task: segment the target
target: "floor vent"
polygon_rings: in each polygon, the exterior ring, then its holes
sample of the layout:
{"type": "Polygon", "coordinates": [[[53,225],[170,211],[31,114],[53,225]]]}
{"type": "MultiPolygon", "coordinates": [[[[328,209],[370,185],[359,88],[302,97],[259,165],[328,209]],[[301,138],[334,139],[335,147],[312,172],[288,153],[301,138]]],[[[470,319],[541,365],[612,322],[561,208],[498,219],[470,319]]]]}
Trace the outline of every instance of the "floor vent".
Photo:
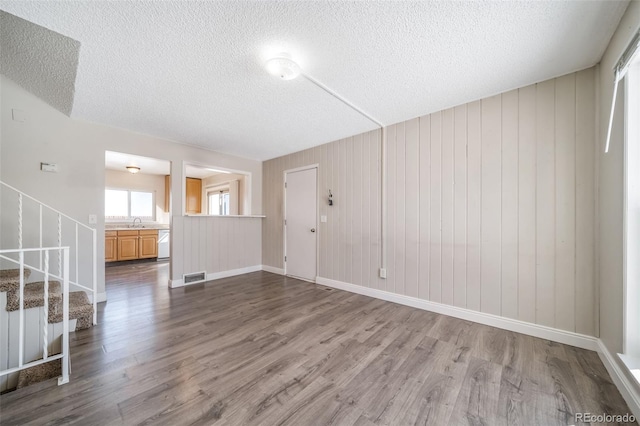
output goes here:
{"type": "Polygon", "coordinates": [[[183,276],[183,280],[184,284],[190,284],[194,283],[203,282],[206,280],[206,271],[202,271],[204,272],[199,272],[188,274],[184,274],[183,276]]]}

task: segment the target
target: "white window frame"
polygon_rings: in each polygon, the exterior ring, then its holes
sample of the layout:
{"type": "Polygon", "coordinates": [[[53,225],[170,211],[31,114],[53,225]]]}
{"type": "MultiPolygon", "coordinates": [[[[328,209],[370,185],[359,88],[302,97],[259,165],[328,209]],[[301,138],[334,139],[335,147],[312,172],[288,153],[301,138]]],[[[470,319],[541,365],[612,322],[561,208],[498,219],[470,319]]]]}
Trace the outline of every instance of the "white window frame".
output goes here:
{"type": "Polygon", "coordinates": [[[128,216],[124,217],[120,216],[117,217],[113,216],[106,216],[106,204],[105,207],[105,222],[117,222],[128,221],[132,220],[136,218],[140,218],[144,222],[152,222],[156,220],[156,195],[155,191],[144,190],[132,188],[117,188],[109,187],[105,189],[105,194],[107,190],[122,191],[127,191],[128,205],[127,204],[128,212],[128,216]],[[147,193],[151,194],[152,198],[152,216],[131,216],[131,192],[147,193]]]}
{"type": "Polygon", "coordinates": [[[634,377],[640,384],[640,260],[640,195],[640,170],[637,166],[640,160],[640,123],[637,118],[640,114],[640,57],[633,62],[624,78],[625,93],[624,120],[624,181],[623,238],[624,242],[623,255],[623,279],[624,283],[623,292],[624,303],[623,308],[623,353],[618,355],[634,377]]]}
{"type": "Polygon", "coordinates": [[[206,199],[207,213],[208,215],[223,216],[230,215],[228,214],[220,214],[219,212],[215,214],[208,210],[210,206],[209,199],[209,195],[217,193],[225,193],[229,194],[230,188],[228,184],[224,184],[222,185],[210,186],[206,188],[206,199]]]}

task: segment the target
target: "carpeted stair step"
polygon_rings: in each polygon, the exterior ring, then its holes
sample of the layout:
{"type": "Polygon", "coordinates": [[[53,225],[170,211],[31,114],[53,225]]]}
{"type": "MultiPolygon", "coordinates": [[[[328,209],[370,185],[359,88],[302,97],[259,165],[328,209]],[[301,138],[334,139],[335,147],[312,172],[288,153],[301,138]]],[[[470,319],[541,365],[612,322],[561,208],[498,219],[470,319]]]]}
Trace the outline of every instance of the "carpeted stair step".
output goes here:
{"type": "MultiPolygon", "coordinates": [[[[54,378],[60,377],[62,373],[61,369],[62,361],[63,360],[59,359],[31,367],[20,371],[18,377],[18,381],[16,389],[20,389],[33,384],[54,378]]],[[[54,353],[50,356],[56,355],[54,353]]]]}
{"type": "MultiPolygon", "coordinates": [[[[75,331],[90,328],[93,323],[93,305],[84,291],[69,292],[69,320],[77,319],[75,331]]],[[[61,286],[60,282],[56,281],[49,281],[49,308],[48,323],[55,323],[62,322],[63,318],[63,304],[61,286]]],[[[29,308],[42,307],[44,304],[44,282],[33,282],[25,285],[24,294],[24,305],[25,309],[29,308]]],[[[19,290],[15,290],[7,292],[7,305],[6,310],[10,312],[19,310],[19,290]]]]}
{"type": "MultiPolygon", "coordinates": [[[[69,319],[77,319],[75,331],[91,328],[93,324],[93,305],[84,291],[77,292],[73,292],[69,293],[69,319]]],[[[62,321],[62,311],[59,315],[59,321],[62,321]]]]}
{"type": "MultiPolygon", "coordinates": [[[[0,292],[4,292],[12,290],[19,289],[20,275],[20,271],[17,267],[16,269],[6,269],[0,270],[0,292]]],[[[23,277],[24,275],[24,282],[28,279],[31,273],[31,269],[24,268],[23,277]]]]}
{"type": "MultiPolygon", "coordinates": [[[[34,282],[25,284],[24,293],[24,309],[40,307],[44,306],[44,282],[34,282]]],[[[57,314],[62,314],[62,291],[60,281],[49,281],[49,322],[59,322],[54,320],[57,314]]],[[[19,310],[20,302],[20,294],[18,289],[7,292],[7,301],[6,310],[10,312],[19,310]]]]}

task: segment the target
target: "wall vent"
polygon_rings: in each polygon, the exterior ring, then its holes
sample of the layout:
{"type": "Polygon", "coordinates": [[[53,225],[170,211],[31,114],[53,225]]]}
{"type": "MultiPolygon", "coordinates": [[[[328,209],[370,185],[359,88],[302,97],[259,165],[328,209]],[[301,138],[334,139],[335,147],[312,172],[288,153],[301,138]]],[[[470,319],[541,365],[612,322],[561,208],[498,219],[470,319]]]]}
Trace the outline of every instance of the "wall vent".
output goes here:
{"type": "Polygon", "coordinates": [[[202,282],[206,281],[206,271],[201,271],[203,272],[198,272],[194,273],[186,274],[183,275],[183,280],[184,284],[190,284],[195,283],[202,282]]]}

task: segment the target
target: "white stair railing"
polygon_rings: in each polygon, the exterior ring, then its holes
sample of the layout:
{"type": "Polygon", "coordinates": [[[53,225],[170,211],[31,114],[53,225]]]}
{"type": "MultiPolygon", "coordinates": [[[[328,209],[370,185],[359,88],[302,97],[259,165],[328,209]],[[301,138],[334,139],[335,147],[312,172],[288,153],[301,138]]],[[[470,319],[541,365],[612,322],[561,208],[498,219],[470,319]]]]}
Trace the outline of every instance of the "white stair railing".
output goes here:
{"type": "MultiPolygon", "coordinates": [[[[7,190],[17,196],[17,216],[15,220],[17,227],[17,241],[13,244],[7,244],[3,239],[0,243],[5,246],[23,248],[23,241],[26,237],[25,230],[29,230],[33,234],[37,231],[38,248],[43,248],[45,238],[49,241],[56,240],[55,244],[46,244],[62,247],[65,240],[72,251],[74,256],[68,260],[75,273],[72,277],[68,277],[70,285],[89,292],[93,305],[93,324],[97,325],[97,302],[98,298],[97,285],[97,235],[96,230],[43,203],[6,183],[0,181],[0,189],[7,190]],[[37,205],[38,217],[32,221],[31,226],[25,225],[25,199],[37,205]],[[80,255],[88,252],[91,249],[90,272],[90,277],[80,277],[80,255]],[[82,251],[79,239],[82,231],[87,233],[92,241],[82,251]],[[45,213],[54,216],[56,224],[53,230],[51,226],[45,227],[43,223],[45,213]],[[63,229],[63,219],[72,225],[72,231],[63,229]],[[85,283],[91,281],[90,287],[81,283],[85,283]]],[[[43,255],[41,250],[37,261],[25,261],[24,266],[32,270],[44,274],[43,255]]],[[[57,263],[58,269],[57,274],[49,273],[52,278],[62,279],[63,272],[62,255],[61,249],[57,254],[57,263]]],[[[3,220],[8,220],[5,205],[11,204],[5,201],[9,196],[3,192],[3,204],[2,208],[3,220]]],[[[8,261],[16,261],[7,255],[0,254],[0,259],[8,261]]],[[[31,242],[35,240],[34,235],[30,235],[31,242]]]]}
{"type": "Polygon", "coordinates": [[[69,262],[70,252],[69,247],[48,247],[46,248],[39,248],[0,250],[0,256],[18,265],[19,275],[19,304],[18,365],[0,371],[0,377],[58,359],[62,359],[62,374],[57,383],[61,385],[69,382],[69,288],[70,284],[69,275],[69,262]],[[42,359],[25,363],[24,357],[25,335],[25,317],[24,294],[25,285],[24,272],[26,265],[24,261],[25,253],[31,253],[38,252],[44,256],[44,298],[43,302],[44,312],[43,328],[44,340],[42,359]],[[60,354],[51,356],[48,353],[48,339],[47,335],[49,323],[48,312],[48,304],[49,280],[52,275],[49,270],[49,258],[51,252],[62,253],[62,272],[60,278],[62,282],[63,320],[62,345],[60,354]],[[13,253],[18,255],[18,262],[10,257],[13,253]]]}

